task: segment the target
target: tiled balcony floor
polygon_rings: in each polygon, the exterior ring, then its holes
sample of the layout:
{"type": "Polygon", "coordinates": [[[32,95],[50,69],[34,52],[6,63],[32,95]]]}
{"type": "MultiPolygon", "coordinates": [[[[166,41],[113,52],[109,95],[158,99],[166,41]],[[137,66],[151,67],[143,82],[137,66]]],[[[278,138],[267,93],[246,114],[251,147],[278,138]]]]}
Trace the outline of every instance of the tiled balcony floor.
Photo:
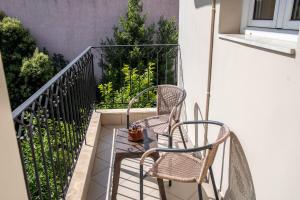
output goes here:
{"type": "MultiPolygon", "coordinates": [[[[113,133],[114,128],[119,128],[122,126],[102,126],[98,144],[97,151],[92,172],[92,176],[87,197],[87,200],[104,200],[106,196],[107,183],[109,171],[111,154],[111,149],[113,133]]],[[[139,199],[139,159],[125,159],[122,163],[120,177],[117,199],[122,200],[134,200],[139,199]]],[[[189,200],[198,199],[197,190],[196,184],[192,183],[184,183],[174,182],[170,188],[165,180],[165,187],[167,198],[169,200],[189,200]]],[[[158,188],[155,178],[147,177],[144,182],[144,199],[149,200],[156,200],[160,199],[159,194],[158,188]]],[[[175,134],[173,147],[182,147],[182,143],[179,135],[175,134]]],[[[159,138],[159,147],[167,147],[167,138],[163,136],[159,138]]],[[[153,162],[150,158],[145,166],[147,171],[147,166],[149,167],[153,162]]]]}

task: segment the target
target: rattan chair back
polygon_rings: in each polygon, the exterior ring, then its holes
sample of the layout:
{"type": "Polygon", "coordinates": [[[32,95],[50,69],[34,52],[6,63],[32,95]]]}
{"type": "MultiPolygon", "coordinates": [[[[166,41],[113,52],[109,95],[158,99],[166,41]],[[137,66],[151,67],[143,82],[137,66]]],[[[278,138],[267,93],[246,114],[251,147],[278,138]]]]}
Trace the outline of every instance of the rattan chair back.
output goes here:
{"type": "Polygon", "coordinates": [[[228,137],[230,136],[230,132],[229,128],[225,125],[224,125],[220,127],[219,132],[219,133],[215,142],[211,144],[213,146],[209,149],[208,149],[203,159],[203,164],[200,171],[200,175],[198,180],[197,181],[198,183],[202,183],[205,179],[206,176],[207,178],[207,174],[209,169],[212,165],[214,161],[219,145],[225,142],[228,137]]]}
{"type": "Polygon", "coordinates": [[[157,92],[157,109],[158,115],[170,114],[171,113],[173,108],[176,107],[176,108],[175,112],[173,116],[175,121],[178,121],[180,114],[183,102],[185,100],[186,94],[185,90],[173,85],[158,85],[157,92]]]}

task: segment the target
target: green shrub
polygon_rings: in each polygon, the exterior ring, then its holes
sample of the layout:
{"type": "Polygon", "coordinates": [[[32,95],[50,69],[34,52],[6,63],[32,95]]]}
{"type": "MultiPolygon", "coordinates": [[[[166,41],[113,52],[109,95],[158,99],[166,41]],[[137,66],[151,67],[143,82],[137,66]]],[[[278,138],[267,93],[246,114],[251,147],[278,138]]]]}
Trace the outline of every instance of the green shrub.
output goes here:
{"type": "MultiPolygon", "coordinates": [[[[152,44],[154,41],[155,28],[154,23],[148,27],[145,24],[146,19],[146,15],[142,15],[142,5],[140,4],[140,0],[128,0],[128,10],[126,16],[121,16],[118,25],[113,28],[113,38],[108,38],[100,43],[107,45],[119,44],[120,45],[137,44],[152,44]]],[[[146,56],[150,49],[146,49],[137,47],[130,47],[126,48],[108,48],[104,49],[104,55],[106,59],[106,63],[104,63],[104,73],[103,78],[104,82],[112,82],[114,89],[120,88],[123,81],[124,75],[121,70],[124,64],[129,64],[133,67],[139,66],[142,67],[147,65],[146,56]]]]}
{"type": "Polygon", "coordinates": [[[54,74],[54,69],[51,60],[48,55],[43,54],[45,53],[40,52],[36,49],[32,57],[23,59],[22,67],[21,68],[20,75],[23,79],[25,84],[19,87],[22,89],[22,94],[24,98],[28,97],[29,96],[39,89],[41,85],[40,83],[44,83],[50,79],[54,74]]]}
{"type": "MultiPolygon", "coordinates": [[[[149,63],[147,68],[142,74],[138,74],[137,68],[130,69],[129,65],[124,65],[122,71],[125,76],[124,81],[124,85],[120,89],[116,90],[113,89],[113,83],[111,82],[105,83],[98,86],[100,94],[102,98],[102,104],[99,106],[102,108],[126,108],[128,103],[132,97],[149,87],[153,86],[153,69],[154,63],[149,63]]],[[[155,91],[150,91],[146,93],[140,97],[138,102],[133,107],[150,107],[154,106],[156,98],[155,91]]]]}
{"type": "Polygon", "coordinates": [[[25,82],[20,76],[20,70],[22,63],[23,58],[31,57],[36,47],[36,43],[29,33],[22,25],[20,21],[14,18],[4,17],[2,21],[0,21],[0,49],[2,56],[3,62],[6,78],[10,99],[12,107],[14,108],[21,104],[25,100],[24,97],[21,86],[24,86],[25,82]]]}
{"type": "Polygon", "coordinates": [[[36,44],[33,38],[30,34],[28,30],[25,29],[20,21],[16,18],[6,17],[4,13],[0,11],[0,46],[8,90],[12,109],[16,108],[18,106],[28,98],[56,73],[64,67],[67,63],[62,54],[55,54],[51,57],[48,56],[48,52],[42,53],[35,52],[36,44]]]}

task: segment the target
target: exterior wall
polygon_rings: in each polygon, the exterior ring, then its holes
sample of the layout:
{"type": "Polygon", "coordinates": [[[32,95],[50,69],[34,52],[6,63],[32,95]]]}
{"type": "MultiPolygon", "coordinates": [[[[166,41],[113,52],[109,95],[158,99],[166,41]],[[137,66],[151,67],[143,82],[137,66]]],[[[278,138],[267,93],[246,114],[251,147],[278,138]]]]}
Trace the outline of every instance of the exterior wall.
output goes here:
{"type": "MultiPolygon", "coordinates": [[[[298,54],[300,50],[299,43],[295,57],[219,39],[218,32],[229,32],[233,33],[239,30],[241,9],[241,1],[236,0],[220,1],[217,5],[215,44],[214,49],[212,83],[210,113],[210,119],[224,121],[238,137],[243,147],[251,171],[257,199],[288,199],[295,200],[299,198],[300,192],[297,187],[300,177],[299,169],[300,165],[299,135],[300,129],[300,108],[299,104],[300,100],[300,58],[298,54]]],[[[187,91],[186,109],[187,119],[195,119],[198,104],[204,116],[207,79],[208,58],[210,23],[210,0],[201,1],[197,0],[191,1],[181,0],[179,16],[179,38],[182,54],[182,62],[184,86],[187,91]]],[[[194,140],[194,133],[191,128],[190,136],[194,140]]],[[[228,171],[224,170],[224,178],[228,177],[228,171]]],[[[227,190],[224,186],[222,193],[227,190]]],[[[216,164],[215,169],[220,165],[216,164]]]]}
{"type": "Polygon", "coordinates": [[[0,55],[0,108],[1,112],[0,119],[0,130],[2,130],[0,134],[0,156],[1,160],[0,169],[0,199],[18,199],[23,200],[27,199],[27,195],[22,168],[21,162],[16,139],[16,135],[13,123],[10,105],[9,100],[2,63],[1,54],[0,55]]]}
{"type": "MultiPolygon", "coordinates": [[[[6,12],[10,16],[14,16],[22,20],[22,22],[30,31],[36,39],[40,48],[46,47],[52,53],[62,53],[67,59],[71,60],[75,57],[88,46],[99,45],[101,39],[112,36],[112,27],[118,23],[119,17],[126,14],[127,8],[127,0],[52,0],[48,1],[32,0],[2,0],[0,3],[0,9],[6,12]]],[[[143,0],[144,6],[144,12],[148,14],[148,23],[157,22],[161,15],[178,18],[178,0],[143,0]]]]}

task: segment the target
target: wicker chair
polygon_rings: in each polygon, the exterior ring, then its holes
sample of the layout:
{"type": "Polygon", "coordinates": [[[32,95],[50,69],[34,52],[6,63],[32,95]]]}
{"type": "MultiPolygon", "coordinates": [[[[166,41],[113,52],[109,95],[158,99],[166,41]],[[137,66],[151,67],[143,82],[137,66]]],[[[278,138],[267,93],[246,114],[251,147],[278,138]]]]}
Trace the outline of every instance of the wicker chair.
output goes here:
{"type": "Polygon", "coordinates": [[[230,136],[230,132],[227,126],[222,123],[214,121],[190,121],[188,122],[184,122],[174,125],[170,133],[173,134],[174,130],[184,124],[204,124],[208,125],[210,124],[220,126],[219,133],[215,142],[201,147],[184,149],[158,148],[154,148],[149,150],[142,155],[140,162],[140,199],[143,199],[143,166],[145,158],[154,152],[163,152],[160,157],[153,165],[150,169],[147,174],[155,178],[171,180],[182,182],[196,182],[198,185],[198,191],[199,199],[202,200],[203,199],[202,195],[201,184],[207,180],[208,171],[211,175],[211,179],[216,199],[219,200],[218,195],[212,170],[212,165],[219,145],[225,142],[228,137],[230,136]],[[198,153],[202,151],[206,153],[196,157],[197,152],[198,153]]]}
{"type": "MultiPolygon", "coordinates": [[[[157,103],[156,101],[157,109],[157,115],[155,116],[144,119],[134,122],[134,124],[138,124],[145,128],[149,128],[153,130],[157,135],[164,135],[169,137],[169,147],[172,148],[172,137],[169,135],[172,125],[179,122],[180,115],[183,102],[185,100],[186,94],[185,90],[173,85],[159,85],[157,86],[149,87],[135,96],[129,103],[127,111],[127,129],[130,125],[129,121],[130,117],[130,110],[133,104],[138,101],[141,96],[147,92],[151,90],[157,89],[157,103]]],[[[185,148],[186,145],[181,128],[180,130],[181,137],[185,148]]]]}

